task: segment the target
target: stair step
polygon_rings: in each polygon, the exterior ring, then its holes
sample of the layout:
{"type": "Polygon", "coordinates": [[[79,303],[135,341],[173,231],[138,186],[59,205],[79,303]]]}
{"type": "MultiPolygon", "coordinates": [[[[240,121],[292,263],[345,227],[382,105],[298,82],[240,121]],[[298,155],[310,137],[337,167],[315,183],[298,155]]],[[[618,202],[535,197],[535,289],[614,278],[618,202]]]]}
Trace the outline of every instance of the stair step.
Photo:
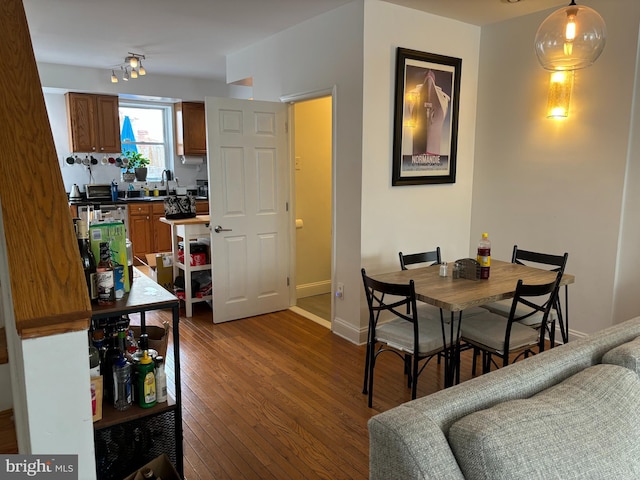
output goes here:
{"type": "Polygon", "coordinates": [[[0,453],[5,454],[15,454],[19,453],[18,450],[17,440],[12,408],[0,412],[0,453]]]}

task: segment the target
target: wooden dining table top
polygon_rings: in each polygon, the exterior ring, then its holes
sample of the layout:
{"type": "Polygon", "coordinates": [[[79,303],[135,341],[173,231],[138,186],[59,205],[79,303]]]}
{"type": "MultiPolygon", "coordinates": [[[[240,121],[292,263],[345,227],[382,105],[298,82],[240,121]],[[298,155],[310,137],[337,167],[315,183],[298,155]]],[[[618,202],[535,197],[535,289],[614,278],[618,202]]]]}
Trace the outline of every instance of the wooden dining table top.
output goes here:
{"type": "MultiPolygon", "coordinates": [[[[449,264],[449,274],[445,277],[439,276],[439,265],[397,271],[370,276],[374,279],[388,283],[406,284],[413,279],[415,287],[416,298],[421,301],[452,312],[458,312],[472,307],[514,297],[518,280],[522,279],[525,284],[544,284],[554,282],[557,273],[546,270],[492,259],[489,280],[471,280],[462,278],[454,279],[452,275],[453,264],[449,264]]],[[[575,276],[564,273],[560,285],[574,284],[575,276]]]]}

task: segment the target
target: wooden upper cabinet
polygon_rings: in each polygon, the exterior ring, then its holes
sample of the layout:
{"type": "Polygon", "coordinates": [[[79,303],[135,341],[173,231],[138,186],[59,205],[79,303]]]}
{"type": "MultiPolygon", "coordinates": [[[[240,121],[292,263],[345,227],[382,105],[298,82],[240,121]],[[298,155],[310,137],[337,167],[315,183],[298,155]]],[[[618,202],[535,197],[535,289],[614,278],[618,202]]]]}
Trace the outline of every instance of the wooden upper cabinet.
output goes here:
{"type": "Polygon", "coordinates": [[[120,153],[121,147],[118,102],[118,96],[89,94],[69,92],[66,97],[68,120],[68,127],[71,150],[75,152],[120,153]]]}
{"type": "Polygon", "coordinates": [[[204,102],[182,102],[175,104],[176,122],[176,150],[178,155],[195,156],[203,156],[207,154],[206,141],[206,130],[205,107],[204,102]]]}

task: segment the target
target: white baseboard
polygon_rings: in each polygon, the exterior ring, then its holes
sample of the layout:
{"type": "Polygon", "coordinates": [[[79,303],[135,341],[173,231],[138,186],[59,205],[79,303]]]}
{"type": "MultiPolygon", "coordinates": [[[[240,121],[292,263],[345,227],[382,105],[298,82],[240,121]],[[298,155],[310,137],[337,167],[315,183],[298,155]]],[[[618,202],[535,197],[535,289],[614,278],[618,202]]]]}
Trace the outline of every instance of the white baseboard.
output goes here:
{"type": "Polygon", "coordinates": [[[332,321],[332,332],[348,341],[357,345],[361,345],[366,344],[368,332],[368,323],[364,328],[356,329],[352,325],[337,317],[332,321]]]}
{"type": "Polygon", "coordinates": [[[331,293],[331,281],[329,280],[319,282],[315,282],[307,284],[297,285],[296,288],[296,298],[302,298],[329,293],[331,293]]]}

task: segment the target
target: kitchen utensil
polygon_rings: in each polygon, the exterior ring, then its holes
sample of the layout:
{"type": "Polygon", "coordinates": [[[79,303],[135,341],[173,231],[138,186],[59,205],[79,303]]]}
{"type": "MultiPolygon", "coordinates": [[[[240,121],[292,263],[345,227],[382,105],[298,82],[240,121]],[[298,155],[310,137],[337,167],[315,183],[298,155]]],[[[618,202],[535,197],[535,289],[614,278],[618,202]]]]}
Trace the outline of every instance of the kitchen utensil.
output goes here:
{"type": "Polygon", "coordinates": [[[90,160],[88,156],[84,156],[86,157],[82,160],[82,164],[86,166],[90,165],[90,160]]]}
{"type": "Polygon", "coordinates": [[[116,161],[113,157],[109,157],[108,162],[111,164],[115,164],[116,162],[116,161]]]}
{"type": "Polygon", "coordinates": [[[66,158],[66,163],[70,165],[71,165],[75,164],[75,160],[74,157],[70,156],[66,158]]]}
{"type": "Polygon", "coordinates": [[[69,197],[70,200],[80,200],[82,197],[79,188],[77,184],[73,184],[69,197]]]}
{"type": "Polygon", "coordinates": [[[108,165],[108,163],[109,163],[107,158],[105,157],[104,156],[101,160],[101,164],[104,165],[108,165]]]}
{"type": "Polygon", "coordinates": [[[82,163],[82,159],[80,157],[76,156],[75,157],[75,162],[76,164],[80,164],[82,163]]]}
{"type": "Polygon", "coordinates": [[[98,162],[97,158],[96,158],[92,156],[90,158],[91,165],[97,165],[98,163],[98,162]]]}

